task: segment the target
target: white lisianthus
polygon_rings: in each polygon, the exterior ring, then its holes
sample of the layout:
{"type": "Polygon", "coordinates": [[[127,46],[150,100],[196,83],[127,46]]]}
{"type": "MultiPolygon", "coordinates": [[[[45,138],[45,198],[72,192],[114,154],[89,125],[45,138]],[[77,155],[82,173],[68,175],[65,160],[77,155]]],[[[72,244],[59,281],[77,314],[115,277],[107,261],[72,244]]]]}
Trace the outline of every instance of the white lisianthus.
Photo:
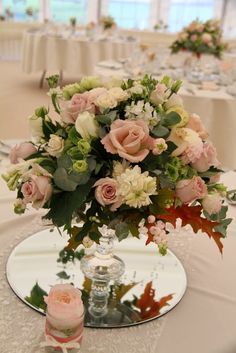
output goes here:
{"type": "Polygon", "coordinates": [[[129,162],[124,159],[123,160],[122,162],[116,161],[113,162],[113,170],[112,177],[116,179],[119,176],[123,173],[124,173],[127,168],[129,168],[130,164],[129,162]]]}
{"type": "Polygon", "coordinates": [[[166,101],[165,106],[166,109],[169,109],[174,106],[183,106],[183,102],[182,98],[178,95],[179,94],[173,93],[170,98],[166,101]]]}
{"type": "Polygon", "coordinates": [[[75,128],[76,130],[84,140],[88,140],[92,137],[96,137],[98,136],[99,126],[97,121],[96,120],[95,115],[86,111],[84,112],[79,114],[76,120],[75,124],[75,128]]]}
{"type": "Polygon", "coordinates": [[[90,90],[94,88],[100,87],[101,85],[101,81],[99,77],[95,76],[85,76],[87,77],[83,77],[80,82],[80,88],[84,91],[90,90]]]}
{"type": "Polygon", "coordinates": [[[116,102],[119,102],[127,100],[129,97],[128,93],[121,88],[119,87],[114,87],[112,88],[107,92],[111,95],[118,101],[116,102]]]}
{"type": "Polygon", "coordinates": [[[211,193],[213,194],[209,194],[204,197],[201,203],[204,210],[210,215],[218,213],[221,209],[222,205],[222,200],[223,200],[220,194],[218,193],[211,193]]]}
{"type": "Polygon", "coordinates": [[[98,96],[95,102],[95,103],[99,108],[104,109],[111,109],[116,107],[118,102],[114,95],[110,94],[109,91],[107,91],[98,96]]]}
{"type": "Polygon", "coordinates": [[[6,173],[2,174],[2,178],[7,182],[8,188],[12,191],[16,189],[18,182],[21,177],[26,174],[31,166],[32,162],[32,160],[27,160],[29,161],[23,161],[19,163],[12,165],[9,167],[6,173]]]}
{"type": "Polygon", "coordinates": [[[149,176],[148,172],[141,173],[141,168],[137,165],[132,169],[126,169],[124,173],[117,177],[117,180],[119,185],[118,194],[121,198],[123,203],[127,204],[131,207],[140,208],[140,207],[149,205],[152,202],[149,196],[157,194],[156,187],[156,178],[149,176]]]}
{"type": "Polygon", "coordinates": [[[53,134],[51,134],[47,145],[45,148],[45,149],[50,155],[58,158],[63,150],[64,148],[64,142],[63,138],[57,135],[53,134]]]}
{"type": "Polygon", "coordinates": [[[126,106],[125,111],[125,117],[130,120],[139,119],[143,120],[147,123],[150,128],[156,125],[159,121],[160,120],[156,112],[149,102],[146,102],[146,103],[142,100],[141,100],[136,103],[133,101],[130,106],[126,106]]]}
{"type": "Polygon", "coordinates": [[[30,128],[30,132],[32,137],[32,141],[35,143],[40,143],[44,141],[44,135],[42,125],[43,127],[43,121],[42,117],[39,117],[35,115],[34,115],[30,117],[29,122],[30,128]]]}

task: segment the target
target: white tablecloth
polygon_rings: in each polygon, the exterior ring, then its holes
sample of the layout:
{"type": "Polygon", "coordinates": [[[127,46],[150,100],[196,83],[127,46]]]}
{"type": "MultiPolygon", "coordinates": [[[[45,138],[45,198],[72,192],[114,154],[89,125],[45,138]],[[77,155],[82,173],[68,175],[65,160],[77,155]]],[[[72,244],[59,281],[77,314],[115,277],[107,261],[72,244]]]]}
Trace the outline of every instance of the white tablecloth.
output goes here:
{"type": "MultiPolygon", "coordinates": [[[[186,269],[188,280],[188,285],[186,293],[180,303],[170,312],[160,319],[135,327],[120,329],[85,329],[81,353],[214,353],[236,353],[236,337],[235,333],[236,321],[236,284],[235,277],[236,259],[235,255],[236,243],[236,207],[231,206],[229,214],[235,219],[228,230],[228,236],[224,241],[224,254],[222,258],[213,240],[202,234],[176,234],[170,242],[170,247],[182,261],[186,269]]],[[[9,288],[5,275],[5,264],[8,256],[15,244],[42,227],[40,224],[39,215],[36,211],[29,212],[22,216],[13,215],[12,205],[15,194],[8,191],[4,183],[0,179],[0,250],[1,267],[0,272],[0,305],[1,309],[0,324],[1,353],[42,353],[46,351],[38,346],[43,340],[43,333],[45,318],[23,304],[9,288]]],[[[228,172],[222,176],[222,180],[232,188],[236,187],[236,172],[228,172]]]]}
{"type": "Polygon", "coordinates": [[[93,74],[94,68],[99,61],[107,59],[118,59],[128,57],[134,48],[135,42],[116,39],[91,40],[85,37],[79,37],[73,36],[66,38],[59,36],[41,33],[37,31],[33,32],[29,31],[25,33],[23,41],[23,50],[22,65],[24,72],[29,73],[40,71],[52,71],[61,70],[74,73],[78,76],[85,75],[89,75],[93,74]]]}

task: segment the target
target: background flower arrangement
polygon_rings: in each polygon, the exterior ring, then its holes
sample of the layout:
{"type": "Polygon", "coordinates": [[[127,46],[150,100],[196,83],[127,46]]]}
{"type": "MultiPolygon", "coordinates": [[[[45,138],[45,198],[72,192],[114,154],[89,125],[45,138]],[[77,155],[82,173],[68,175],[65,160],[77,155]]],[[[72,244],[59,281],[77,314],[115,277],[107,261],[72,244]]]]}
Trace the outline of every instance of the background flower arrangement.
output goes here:
{"type": "Polygon", "coordinates": [[[49,109],[45,107],[38,108],[30,119],[32,134],[32,142],[26,142],[13,148],[10,157],[13,164],[3,176],[10,190],[17,190],[17,198],[15,204],[15,213],[24,213],[29,203],[36,209],[42,208],[49,209],[44,218],[50,219],[55,226],[64,228],[70,234],[66,251],[74,250],[81,244],[87,247],[98,241],[101,236],[100,227],[105,225],[114,229],[119,240],[123,240],[130,234],[137,238],[141,233],[146,235],[146,244],[153,242],[158,245],[160,253],[164,255],[167,249],[167,234],[166,221],[175,225],[177,218],[182,218],[182,225],[190,224],[195,232],[201,230],[214,239],[218,247],[222,251],[221,238],[226,236],[226,229],[231,220],[226,218],[227,207],[223,205],[223,197],[226,192],[225,186],[217,182],[220,171],[215,149],[211,142],[207,140],[208,135],[199,117],[195,114],[190,114],[184,109],[181,98],[177,94],[182,81],[173,81],[167,76],[158,81],[146,75],[140,80],[109,81],[103,84],[97,77],[88,77],[75,84],[68,85],[61,89],[57,86],[58,76],[48,78],[51,99],[58,117],[54,121],[49,115],[49,109]],[[72,223],[75,219],[84,223],[81,227],[72,223]]]}
{"type": "Polygon", "coordinates": [[[111,16],[103,16],[100,20],[100,22],[101,26],[102,24],[103,30],[112,29],[116,28],[116,23],[113,17],[111,16]]]}
{"type": "Polygon", "coordinates": [[[222,34],[219,21],[215,20],[209,20],[205,22],[202,22],[198,20],[195,20],[186,27],[178,34],[178,38],[172,43],[171,48],[172,53],[177,53],[182,50],[189,51],[195,53],[199,58],[201,54],[210,54],[215,56],[220,59],[223,53],[226,48],[226,44],[221,40],[222,34]]]}

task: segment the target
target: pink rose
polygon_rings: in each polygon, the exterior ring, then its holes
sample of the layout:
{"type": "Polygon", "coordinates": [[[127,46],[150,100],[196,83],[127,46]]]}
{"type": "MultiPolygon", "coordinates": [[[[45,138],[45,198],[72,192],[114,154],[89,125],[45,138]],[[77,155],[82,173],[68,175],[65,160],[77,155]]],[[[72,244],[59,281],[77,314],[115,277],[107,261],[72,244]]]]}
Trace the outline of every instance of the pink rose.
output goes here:
{"type": "Polygon", "coordinates": [[[192,114],[189,116],[189,120],[186,126],[186,128],[189,128],[193,130],[198,133],[198,134],[204,141],[208,136],[208,134],[200,117],[196,114],[192,114]]]}
{"type": "Polygon", "coordinates": [[[76,328],[83,320],[84,309],[80,291],[69,284],[57,284],[52,287],[47,298],[45,295],[44,300],[47,305],[47,320],[51,325],[53,327],[58,330],[64,330],[76,328]]]}
{"type": "Polygon", "coordinates": [[[197,199],[201,199],[207,195],[207,189],[206,185],[202,179],[198,176],[195,176],[191,179],[185,179],[178,182],[177,181],[176,188],[176,196],[184,203],[189,203],[197,199]]]}
{"type": "Polygon", "coordinates": [[[97,181],[94,185],[96,188],[95,192],[95,196],[97,200],[102,206],[111,205],[112,205],[111,210],[114,211],[118,208],[121,204],[120,198],[117,196],[118,182],[114,179],[107,177],[106,178],[102,178],[97,181]]]}
{"type": "Polygon", "coordinates": [[[211,142],[207,142],[203,144],[203,150],[199,158],[192,163],[191,166],[197,170],[199,172],[204,172],[208,170],[210,166],[212,166],[216,167],[220,164],[217,158],[217,155],[216,150],[212,143],[211,142]]]}
{"type": "Polygon", "coordinates": [[[99,87],[95,88],[91,90],[88,92],[87,92],[89,96],[89,98],[91,102],[95,102],[98,97],[103,94],[107,93],[107,89],[103,87],[99,87]]]}
{"type": "Polygon", "coordinates": [[[18,144],[14,146],[11,150],[10,155],[9,155],[11,163],[15,164],[18,163],[20,158],[23,159],[24,159],[37,152],[37,149],[32,143],[28,142],[23,142],[25,143],[18,144]]]}
{"type": "Polygon", "coordinates": [[[41,208],[50,198],[52,193],[52,186],[50,182],[50,178],[46,176],[40,176],[32,175],[28,181],[24,182],[21,188],[21,191],[23,195],[25,204],[30,203],[32,203],[32,206],[37,209],[41,208]]]}
{"type": "Polygon", "coordinates": [[[215,194],[209,194],[204,197],[201,203],[202,203],[203,209],[210,215],[217,213],[221,210],[222,204],[222,197],[217,193],[213,193],[215,194]]]}
{"type": "Polygon", "coordinates": [[[153,139],[149,135],[149,129],[147,124],[142,120],[124,120],[116,119],[111,125],[111,130],[101,141],[105,148],[108,153],[117,154],[121,157],[133,163],[137,163],[142,161],[148,154],[153,145],[153,139]]]}
{"type": "Polygon", "coordinates": [[[195,42],[197,39],[197,35],[196,34],[192,34],[194,35],[190,35],[192,36],[190,37],[193,42],[195,42]]]}
{"type": "Polygon", "coordinates": [[[95,113],[95,106],[91,99],[89,92],[86,92],[82,93],[74,94],[72,98],[69,102],[65,102],[65,106],[62,109],[61,115],[64,122],[69,123],[75,123],[76,120],[79,114],[85,111],[92,113],[95,113]]]}
{"type": "Polygon", "coordinates": [[[203,43],[208,44],[212,41],[212,36],[208,33],[203,33],[202,35],[202,39],[203,43]]]}

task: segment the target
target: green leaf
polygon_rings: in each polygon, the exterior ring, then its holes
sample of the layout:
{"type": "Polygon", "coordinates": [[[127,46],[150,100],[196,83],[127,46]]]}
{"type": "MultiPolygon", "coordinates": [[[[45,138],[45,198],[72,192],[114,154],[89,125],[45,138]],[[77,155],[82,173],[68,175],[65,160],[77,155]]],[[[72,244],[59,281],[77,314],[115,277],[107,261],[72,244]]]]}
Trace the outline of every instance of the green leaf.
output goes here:
{"type": "Polygon", "coordinates": [[[166,137],[168,136],[170,132],[169,133],[169,129],[164,126],[163,126],[160,124],[159,124],[152,129],[152,134],[156,137],[166,137]]]}
{"type": "Polygon", "coordinates": [[[133,237],[139,238],[139,234],[140,236],[138,228],[135,224],[131,223],[128,223],[128,226],[129,230],[133,237]]]}
{"type": "Polygon", "coordinates": [[[62,271],[56,274],[60,279],[69,279],[70,278],[70,274],[69,276],[65,271],[62,271]]]}
{"type": "Polygon", "coordinates": [[[129,233],[129,228],[127,223],[123,222],[122,222],[118,224],[117,224],[115,228],[115,233],[119,241],[120,241],[128,237],[129,233]]]}
{"type": "Polygon", "coordinates": [[[74,126],[69,130],[68,136],[69,140],[75,145],[77,145],[78,141],[79,141],[80,137],[79,133],[77,132],[74,126]]]}
{"type": "Polygon", "coordinates": [[[78,173],[74,171],[69,174],[68,175],[69,180],[70,180],[74,182],[78,185],[83,185],[87,183],[90,177],[90,173],[88,171],[80,173],[78,173]]]}
{"type": "Polygon", "coordinates": [[[61,155],[57,160],[57,163],[59,168],[63,168],[68,169],[72,167],[72,162],[71,157],[66,154],[61,155]]]}
{"type": "Polygon", "coordinates": [[[181,120],[181,118],[179,114],[173,111],[172,111],[166,115],[166,116],[162,118],[162,124],[163,126],[168,127],[178,124],[181,120]]]}
{"type": "Polygon", "coordinates": [[[47,292],[42,289],[38,284],[38,282],[36,282],[36,283],[33,287],[30,293],[30,296],[26,296],[25,299],[27,302],[36,307],[46,310],[46,304],[44,301],[44,296],[47,296],[47,292]]]}
{"type": "Polygon", "coordinates": [[[87,197],[94,183],[94,179],[90,179],[88,183],[82,186],[78,186],[74,192],[64,192],[53,194],[50,205],[51,209],[43,218],[52,220],[53,224],[59,227],[65,225],[70,228],[73,215],[74,212],[85,204],[87,197]]]}
{"type": "Polygon", "coordinates": [[[56,185],[57,186],[61,189],[65,191],[74,191],[76,188],[78,184],[78,182],[70,178],[69,177],[67,173],[66,169],[59,167],[55,172],[53,176],[54,177],[54,181],[56,185]]]}

